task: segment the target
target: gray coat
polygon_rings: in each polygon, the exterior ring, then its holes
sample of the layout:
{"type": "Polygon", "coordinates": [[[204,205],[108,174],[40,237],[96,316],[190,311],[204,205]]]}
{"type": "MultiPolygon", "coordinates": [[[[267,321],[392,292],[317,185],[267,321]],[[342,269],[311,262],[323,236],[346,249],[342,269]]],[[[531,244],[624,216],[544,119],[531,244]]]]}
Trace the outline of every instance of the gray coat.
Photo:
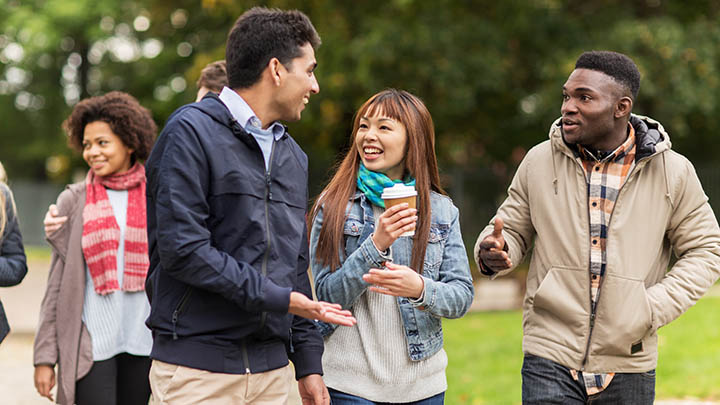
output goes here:
{"type": "Polygon", "coordinates": [[[82,214],[85,203],[85,181],[68,186],[59,196],[57,201],[58,211],[61,216],[68,216],[67,223],[46,238],[52,247],[51,267],[46,290],[41,307],[39,322],[34,345],[34,365],[58,365],[57,385],[58,383],[57,404],[74,404],[76,381],[88,373],[93,363],[92,349],[90,336],[81,318],[84,304],[84,290],[86,283],[85,263],[81,246],[83,226],[82,214]]]}

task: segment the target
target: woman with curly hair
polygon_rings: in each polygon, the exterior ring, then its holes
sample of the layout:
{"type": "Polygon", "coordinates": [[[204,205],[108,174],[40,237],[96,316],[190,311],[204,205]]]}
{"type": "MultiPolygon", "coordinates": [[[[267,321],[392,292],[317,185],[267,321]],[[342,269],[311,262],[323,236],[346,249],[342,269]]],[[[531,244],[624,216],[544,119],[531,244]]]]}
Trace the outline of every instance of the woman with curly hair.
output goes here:
{"type": "Polygon", "coordinates": [[[52,247],[51,267],[34,345],[35,385],[40,394],[52,400],[51,390],[55,384],[55,365],[58,365],[57,402],[61,404],[147,404],[150,394],[148,378],[152,337],[144,322],[149,313],[149,303],[144,291],[144,284],[149,264],[146,225],[145,170],[141,162],[149,155],[157,130],[150,113],[131,96],[121,92],[112,92],[105,95],[86,99],[77,104],[63,125],[72,147],[80,151],[90,168],[84,181],[70,185],[58,197],[57,208],[60,215],[67,216],[67,221],[46,238],[52,247]]]}

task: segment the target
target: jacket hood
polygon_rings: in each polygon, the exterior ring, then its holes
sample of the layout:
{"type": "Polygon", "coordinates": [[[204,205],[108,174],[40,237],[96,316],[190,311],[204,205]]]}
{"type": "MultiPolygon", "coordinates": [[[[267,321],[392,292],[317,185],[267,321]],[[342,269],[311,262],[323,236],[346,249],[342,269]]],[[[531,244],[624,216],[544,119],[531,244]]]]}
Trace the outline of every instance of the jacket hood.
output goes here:
{"type": "MultiPolygon", "coordinates": [[[[630,122],[635,131],[636,137],[636,161],[655,156],[671,149],[671,142],[668,134],[659,122],[646,116],[631,114],[630,122]]],[[[554,121],[550,128],[549,133],[550,142],[552,150],[553,176],[552,182],[555,194],[557,194],[557,184],[558,180],[557,176],[555,151],[559,151],[569,157],[574,159],[574,152],[564,140],[561,128],[561,122],[562,116],[554,121]]],[[[663,165],[666,177],[666,189],[668,189],[667,179],[668,175],[666,166],[663,160],[663,165]]],[[[673,201],[669,197],[669,190],[666,194],[670,201],[673,206],[673,201]]]]}
{"type": "Polygon", "coordinates": [[[217,94],[210,92],[200,101],[186,105],[186,108],[194,108],[211,117],[215,121],[222,125],[232,129],[235,123],[237,122],[232,115],[229,110],[221,100],[217,94]],[[219,103],[223,108],[217,108],[219,103]]]}
{"type": "MultiPolygon", "coordinates": [[[[671,149],[671,143],[669,135],[661,124],[657,121],[646,116],[632,114],[630,118],[630,122],[636,132],[637,160],[645,158],[671,149]]],[[[565,143],[562,135],[561,117],[554,121],[549,130],[549,136],[554,148],[559,147],[567,149],[568,152],[573,154],[567,143],[565,143]]]]}

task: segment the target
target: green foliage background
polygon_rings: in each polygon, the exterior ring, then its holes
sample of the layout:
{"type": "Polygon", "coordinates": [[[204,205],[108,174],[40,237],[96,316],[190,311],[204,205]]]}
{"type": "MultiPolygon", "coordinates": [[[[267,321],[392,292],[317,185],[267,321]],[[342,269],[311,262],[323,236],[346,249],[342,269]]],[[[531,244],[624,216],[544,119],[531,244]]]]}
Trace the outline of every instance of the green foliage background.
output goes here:
{"type": "Polygon", "coordinates": [[[0,0],[0,157],[11,178],[64,183],[87,168],[78,155],[67,149],[60,125],[77,99],[114,90],[128,91],[151,109],[160,128],[175,108],[194,99],[195,81],[201,68],[210,61],[223,58],[226,34],[238,15],[254,5],[300,9],[311,17],[324,42],[318,51],[320,94],[313,97],[301,122],[290,124],[291,132],[311,158],[311,196],[320,191],[338,155],[346,149],[353,111],[369,96],[386,87],[404,88],[422,97],[432,112],[438,134],[437,147],[444,183],[463,212],[474,209],[478,219],[463,228],[472,234],[492,211],[525,151],[546,137],[548,126],[559,114],[561,88],[581,51],[606,48],[629,54],[639,66],[644,78],[634,112],[658,118],[670,133],[675,149],[688,156],[698,166],[714,165],[718,160],[714,141],[719,131],[720,1],[607,0],[603,1],[536,0],[478,1],[462,0],[265,1],[229,0],[0,0]],[[109,50],[118,44],[135,49],[133,58],[121,58],[109,50]],[[163,44],[160,53],[143,56],[144,49],[153,42],[163,44]],[[19,44],[23,58],[11,57],[19,44]],[[184,84],[171,90],[178,80],[184,84]]]}

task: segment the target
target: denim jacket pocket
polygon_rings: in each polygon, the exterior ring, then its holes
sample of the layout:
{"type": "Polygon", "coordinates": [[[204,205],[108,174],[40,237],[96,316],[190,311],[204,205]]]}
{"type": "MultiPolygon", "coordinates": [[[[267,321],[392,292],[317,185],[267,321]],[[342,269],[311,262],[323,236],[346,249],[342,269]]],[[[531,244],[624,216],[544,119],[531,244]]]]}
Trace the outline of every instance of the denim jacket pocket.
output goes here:
{"type": "Polygon", "coordinates": [[[352,216],[348,216],[346,220],[344,225],[343,230],[345,241],[345,254],[347,258],[351,254],[359,247],[360,243],[359,239],[362,234],[363,229],[364,225],[361,220],[352,216]]]}
{"type": "Polygon", "coordinates": [[[438,280],[438,271],[441,264],[442,264],[445,244],[449,235],[450,227],[448,224],[431,224],[425,256],[424,264],[423,275],[434,280],[438,280]]]}

